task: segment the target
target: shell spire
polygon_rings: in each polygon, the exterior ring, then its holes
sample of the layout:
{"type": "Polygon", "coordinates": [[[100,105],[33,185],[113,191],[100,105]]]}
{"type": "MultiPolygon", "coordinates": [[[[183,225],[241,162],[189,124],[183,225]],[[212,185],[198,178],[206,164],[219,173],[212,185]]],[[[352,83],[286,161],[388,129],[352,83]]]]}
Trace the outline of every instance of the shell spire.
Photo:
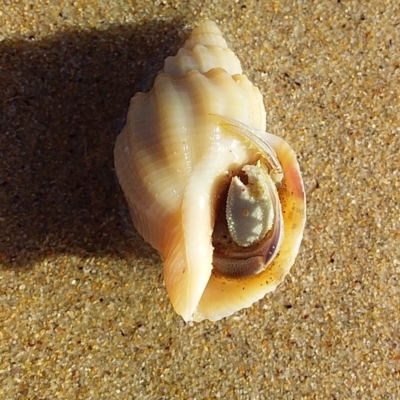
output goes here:
{"type": "Polygon", "coordinates": [[[207,20],[193,30],[191,35],[182,48],[180,48],[176,56],[167,57],[165,61],[163,72],[174,77],[181,77],[192,71],[198,71],[204,74],[214,68],[222,68],[231,75],[242,74],[242,70],[239,59],[236,56],[228,47],[226,42],[220,30],[214,22],[207,20]]]}
{"type": "Polygon", "coordinates": [[[239,60],[228,47],[222,33],[214,22],[206,21],[196,27],[176,56],[168,57],[149,94],[137,93],[131,100],[126,126],[118,137],[114,151],[116,172],[130,209],[135,228],[162,256],[165,283],[173,308],[186,320],[221,319],[253,303],[277,287],[291,267],[299,248],[305,221],[305,198],[300,172],[295,153],[284,140],[265,132],[266,116],[261,94],[242,72],[239,60]]]}

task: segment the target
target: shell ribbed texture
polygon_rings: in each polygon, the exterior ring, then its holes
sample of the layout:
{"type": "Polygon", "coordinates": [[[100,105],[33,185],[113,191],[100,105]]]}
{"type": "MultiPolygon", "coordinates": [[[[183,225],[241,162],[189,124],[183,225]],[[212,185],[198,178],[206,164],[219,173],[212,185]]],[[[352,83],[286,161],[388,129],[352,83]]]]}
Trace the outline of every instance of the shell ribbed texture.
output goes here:
{"type": "Polygon", "coordinates": [[[127,171],[119,175],[120,185],[136,192],[130,203],[134,209],[147,211],[140,218],[134,217],[135,228],[160,252],[165,239],[159,232],[159,222],[179,210],[186,181],[193,168],[210,149],[215,127],[208,114],[217,114],[236,119],[256,129],[262,129],[265,125],[265,113],[260,93],[244,75],[230,76],[225,70],[218,68],[203,74],[195,70],[191,71],[184,78],[174,78],[164,73],[157,76],[153,89],[147,94],[138,94],[132,99],[125,132],[117,141],[117,150],[123,157],[117,159],[117,169],[127,171]]]}

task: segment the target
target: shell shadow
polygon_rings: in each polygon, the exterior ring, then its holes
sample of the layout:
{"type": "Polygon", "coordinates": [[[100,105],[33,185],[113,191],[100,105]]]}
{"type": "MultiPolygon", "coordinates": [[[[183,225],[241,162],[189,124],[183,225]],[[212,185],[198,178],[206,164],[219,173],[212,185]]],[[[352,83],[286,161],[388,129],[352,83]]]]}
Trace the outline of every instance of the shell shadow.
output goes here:
{"type": "Polygon", "coordinates": [[[41,41],[6,40],[0,43],[0,91],[1,95],[0,135],[0,266],[7,268],[29,268],[39,260],[52,254],[103,255],[120,257],[127,253],[143,258],[153,258],[155,252],[141,238],[131,225],[125,202],[113,170],[113,149],[116,137],[124,124],[129,101],[135,92],[149,89],[166,56],[174,54],[183,42],[182,20],[148,22],[139,26],[118,26],[102,31],[69,31],[41,41]]]}

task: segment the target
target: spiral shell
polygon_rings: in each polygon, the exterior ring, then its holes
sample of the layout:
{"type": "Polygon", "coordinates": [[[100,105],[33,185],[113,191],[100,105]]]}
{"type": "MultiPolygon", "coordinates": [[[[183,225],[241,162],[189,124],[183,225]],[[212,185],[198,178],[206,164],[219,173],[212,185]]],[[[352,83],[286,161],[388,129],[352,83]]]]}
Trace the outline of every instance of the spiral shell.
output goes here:
{"type": "Polygon", "coordinates": [[[250,305],[275,289],[289,271],[298,252],[305,224],[305,196],[300,172],[295,153],[283,139],[265,132],[266,116],[261,94],[242,72],[239,60],[228,47],[220,31],[214,22],[206,21],[196,28],[176,56],[167,58],[149,94],[137,93],[131,100],[126,126],[118,137],[114,151],[116,172],[130,209],[135,228],[160,254],[163,260],[165,285],[174,309],[186,320],[218,320],[250,305]]]}

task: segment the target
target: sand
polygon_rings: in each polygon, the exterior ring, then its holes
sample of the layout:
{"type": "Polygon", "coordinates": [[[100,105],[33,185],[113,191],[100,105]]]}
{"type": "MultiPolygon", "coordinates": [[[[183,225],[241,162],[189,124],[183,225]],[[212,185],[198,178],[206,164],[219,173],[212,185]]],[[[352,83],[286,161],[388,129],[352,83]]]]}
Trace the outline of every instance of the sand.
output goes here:
{"type": "Polygon", "coordinates": [[[179,1],[54,1],[18,2],[0,1],[0,384],[0,399],[400,399],[400,63],[400,7],[397,1],[354,2],[350,1],[179,1]],[[268,115],[268,130],[286,139],[297,152],[307,190],[307,225],[301,251],[287,279],[278,289],[251,307],[219,322],[184,323],[171,307],[163,283],[161,260],[155,251],[145,243],[131,225],[126,204],[113,170],[113,144],[124,123],[130,97],[136,92],[149,89],[166,56],[174,54],[196,24],[206,18],[215,20],[242,62],[245,73],[262,91],[268,115]]]}

